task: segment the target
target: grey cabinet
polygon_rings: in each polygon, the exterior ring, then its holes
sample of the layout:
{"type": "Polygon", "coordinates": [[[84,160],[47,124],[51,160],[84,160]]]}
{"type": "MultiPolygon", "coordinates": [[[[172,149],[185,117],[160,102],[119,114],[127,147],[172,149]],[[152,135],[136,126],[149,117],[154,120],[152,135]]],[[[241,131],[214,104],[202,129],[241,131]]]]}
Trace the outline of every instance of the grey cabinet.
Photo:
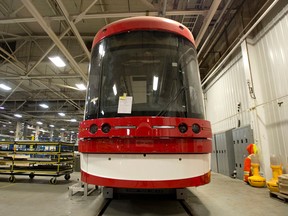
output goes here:
{"type": "Polygon", "coordinates": [[[232,132],[234,149],[235,157],[235,166],[237,174],[237,178],[242,180],[243,178],[243,172],[244,160],[248,155],[248,153],[246,149],[247,147],[250,143],[254,143],[253,132],[250,125],[234,129],[232,132]]]}
{"type": "Polygon", "coordinates": [[[218,173],[218,167],[217,156],[216,151],[217,151],[215,139],[215,135],[213,135],[212,140],[212,147],[211,162],[211,167],[212,171],[218,173]]]}
{"type": "Polygon", "coordinates": [[[230,176],[231,176],[235,168],[235,158],[233,141],[232,134],[232,130],[230,130],[220,133],[214,135],[215,139],[214,138],[216,152],[217,164],[218,172],[225,175],[230,176]]]}

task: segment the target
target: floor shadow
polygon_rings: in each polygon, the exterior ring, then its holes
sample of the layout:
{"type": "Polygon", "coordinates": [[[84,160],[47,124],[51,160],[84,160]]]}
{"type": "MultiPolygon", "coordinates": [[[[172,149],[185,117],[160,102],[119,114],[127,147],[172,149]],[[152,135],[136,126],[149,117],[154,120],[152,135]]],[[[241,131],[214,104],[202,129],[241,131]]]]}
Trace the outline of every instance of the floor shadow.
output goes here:
{"type": "Polygon", "coordinates": [[[185,199],[186,205],[189,209],[191,212],[193,216],[207,216],[211,215],[211,213],[207,207],[205,205],[198,197],[194,192],[186,188],[185,191],[185,199]]]}

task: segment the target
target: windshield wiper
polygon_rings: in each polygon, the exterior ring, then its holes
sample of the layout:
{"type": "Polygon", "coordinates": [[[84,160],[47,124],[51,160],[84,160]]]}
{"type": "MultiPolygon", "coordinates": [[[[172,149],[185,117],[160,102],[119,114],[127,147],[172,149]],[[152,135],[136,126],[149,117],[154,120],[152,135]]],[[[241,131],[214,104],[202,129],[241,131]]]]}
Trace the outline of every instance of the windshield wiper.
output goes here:
{"type": "Polygon", "coordinates": [[[156,116],[160,116],[164,115],[167,111],[167,109],[171,104],[177,100],[179,96],[182,92],[183,90],[187,88],[188,87],[184,87],[183,85],[183,87],[179,89],[174,98],[171,99],[165,106],[156,116]]]}

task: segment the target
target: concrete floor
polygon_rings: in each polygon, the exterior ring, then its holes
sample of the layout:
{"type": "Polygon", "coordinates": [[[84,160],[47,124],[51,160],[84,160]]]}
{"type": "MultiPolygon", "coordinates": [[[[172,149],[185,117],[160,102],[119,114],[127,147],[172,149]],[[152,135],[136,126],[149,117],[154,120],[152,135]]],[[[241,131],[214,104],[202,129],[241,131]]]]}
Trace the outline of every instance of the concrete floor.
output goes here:
{"type": "MultiPolygon", "coordinates": [[[[103,198],[96,192],[91,195],[87,199],[83,199],[80,195],[76,195],[70,199],[68,195],[68,186],[75,184],[80,173],[73,173],[71,180],[67,181],[62,177],[58,177],[58,183],[54,185],[49,184],[50,177],[36,177],[32,181],[26,176],[16,176],[16,183],[7,183],[8,176],[0,175],[0,215],[14,216],[18,215],[41,216],[66,216],[71,215],[84,216],[94,216],[103,202],[103,198]]],[[[241,181],[232,179],[222,175],[213,173],[212,178],[212,182],[208,185],[196,188],[189,188],[187,191],[187,201],[191,207],[194,215],[205,216],[209,215],[214,216],[232,215],[235,216],[254,216],[263,215],[267,216],[282,215],[287,215],[288,209],[288,203],[285,203],[280,200],[270,198],[269,193],[267,188],[253,188],[245,184],[241,181]]],[[[150,201],[143,201],[144,205],[145,213],[137,212],[137,213],[129,211],[129,215],[168,215],[165,212],[161,213],[159,209],[165,209],[165,202],[154,199],[150,201]],[[158,210],[154,212],[149,212],[149,206],[152,202],[154,206],[159,206],[158,210]]],[[[137,205],[142,202],[132,200],[122,201],[123,207],[127,210],[127,203],[137,203],[137,205]]],[[[124,210],[117,215],[127,215],[124,210]]],[[[130,204],[130,208],[141,209],[138,205],[136,208],[130,204]]],[[[104,215],[108,215],[109,207],[107,211],[104,215]]]]}

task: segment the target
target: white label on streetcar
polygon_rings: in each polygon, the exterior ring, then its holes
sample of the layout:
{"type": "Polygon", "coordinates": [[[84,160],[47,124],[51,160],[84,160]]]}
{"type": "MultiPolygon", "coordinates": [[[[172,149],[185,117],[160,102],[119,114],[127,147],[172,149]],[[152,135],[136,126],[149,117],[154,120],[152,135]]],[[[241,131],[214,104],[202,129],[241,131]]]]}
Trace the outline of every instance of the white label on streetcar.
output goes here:
{"type": "Polygon", "coordinates": [[[131,114],[132,108],[132,98],[134,97],[130,96],[121,96],[120,98],[119,96],[118,108],[117,113],[124,114],[131,114]]]}

